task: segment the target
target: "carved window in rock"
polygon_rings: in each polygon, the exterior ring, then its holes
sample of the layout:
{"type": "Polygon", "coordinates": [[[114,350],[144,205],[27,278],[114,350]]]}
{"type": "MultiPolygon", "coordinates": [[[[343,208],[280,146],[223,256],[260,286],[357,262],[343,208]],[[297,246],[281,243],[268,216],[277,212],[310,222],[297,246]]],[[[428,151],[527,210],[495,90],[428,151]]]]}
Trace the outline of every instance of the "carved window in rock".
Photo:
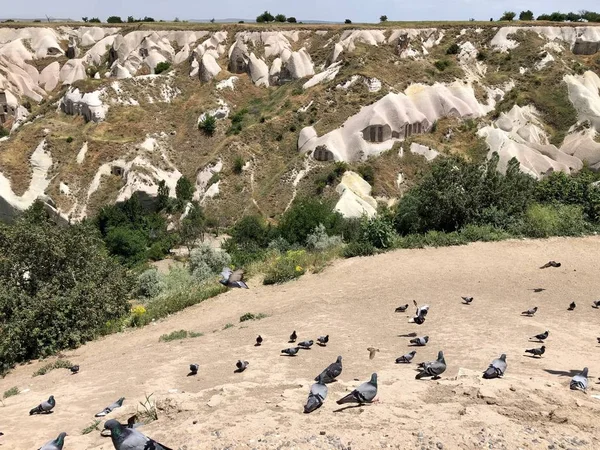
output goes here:
{"type": "Polygon", "coordinates": [[[333,153],[326,148],[322,146],[318,146],[315,150],[313,154],[314,159],[320,161],[333,161],[334,159],[333,153]]]}
{"type": "Polygon", "coordinates": [[[113,166],[111,169],[111,173],[116,176],[122,177],[124,172],[124,171],[123,167],[117,166],[113,166]]]}
{"type": "Polygon", "coordinates": [[[370,142],[384,142],[384,131],[383,126],[379,125],[374,125],[366,128],[362,135],[364,139],[370,142]]]}

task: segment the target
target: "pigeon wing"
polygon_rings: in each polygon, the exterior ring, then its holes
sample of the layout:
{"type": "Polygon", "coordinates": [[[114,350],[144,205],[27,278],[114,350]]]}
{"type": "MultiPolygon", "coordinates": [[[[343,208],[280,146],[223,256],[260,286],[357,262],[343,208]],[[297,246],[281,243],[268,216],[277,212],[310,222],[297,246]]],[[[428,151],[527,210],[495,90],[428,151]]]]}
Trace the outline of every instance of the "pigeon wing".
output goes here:
{"type": "Polygon", "coordinates": [[[229,277],[229,282],[236,282],[243,281],[243,278],[244,272],[242,269],[238,269],[238,270],[232,272],[230,276],[229,277]]]}

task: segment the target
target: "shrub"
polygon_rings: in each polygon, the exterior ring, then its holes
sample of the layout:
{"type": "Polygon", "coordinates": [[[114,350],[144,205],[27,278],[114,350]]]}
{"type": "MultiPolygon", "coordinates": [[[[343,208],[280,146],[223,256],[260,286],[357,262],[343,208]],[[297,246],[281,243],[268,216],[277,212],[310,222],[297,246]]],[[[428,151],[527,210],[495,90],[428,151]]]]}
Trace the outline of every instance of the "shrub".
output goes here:
{"type": "Polygon", "coordinates": [[[233,328],[235,325],[231,323],[227,323],[223,328],[223,330],[226,330],[230,328],[233,328]]]}
{"type": "Polygon", "coordinates": [[[70,136],[68,138],[67,136],[66,143],[72,143],[74,139],[70,136]]]}
{"type": "Polygon", "coordinates": [[[588,228],[583,216],[583,212],[581,207],[572,205],[546,205],[534,204],[527,210],[521,230],[524,235],[536,238],[545,238],[551,236],[575,236],[585,233],[588,228]]]}
{"type": "Polygon", "coordinates": [[[81,434],[84,435],[88,434],[94,431],[100,431],[99,427],[98,427],[101,422],[101,420],[96,419],[98,420],[93,420],[92,423],[83,429],[82,428],[81,434]]]}
{"type": "Polygon", "coordinates": [[[376,253],[376,249],[371,243],[364,241],[353,241],[346,245],[343,250],[342,255],[346,258],[350,258],[360,256],[370,256],[376,253]]]}
{"type": "Polygon", "coordinates": [[[271,250],[275,250],[281,253],[284,253],[292,249],[292,247],[283,237],[279,236],[278,236],[268,244],[268,249],[271,250]]]}
{"type": "MultiPolygon", "coordinates": [[[[118,16],[111,16],[107,18],[107,23],[123,23],[123,20],[118,16]]],[[[92,19],[89,21],[91,22],[94,20],[92,19]]]]}
{"type": "Polygon", "coordinates": [[[171,64],[167,61],[162,61],[164,62],[159,62],[156,66],[154,70],[154,73],[157,75],[167,71],[171,68],[171,64]]]}
{"type": "Polygon", "coordinates": [[[470,242],[483,241],[483,242],[498,241],[510,238],[511,234],[501,229],[488,225],[480,225],[468,224],[459,231],[466,241],[470,242]]]}
{"type": "Polygon", "coordinates": [[[181,202],[189,202],[192,200],[195,188],[191,181],[185,176],[181,176],[178,180],[176,186],[176,195],[177,199],[181,202]]]}
{"type": "Polygon", "coordinates": [[[268,317],[268,315],[263,313],[256,314],[256,315],[252,313],[246,313],[240,317],[238,321],[243,322],[253,320],[260,320],[264,318],[268,317]]]}
{"type": "Polygon", "coordinates": [[[233,165],[233,169],[232,169],[234,174],[241,174],[245,163],[244,159],[240,156],[236,156],[234,159],[233,165]]]}
{"type": "Polygon", "coordinates": [[[181,224],[179,232],[181,241],[187,248],[190,253],[194,245],[199,238],[203,240],[207,225],[207,219],[201,206],[196,202],[192,202],[187,206],[189,207],[187,215],[181,220],[181,224]]]}
{"type": "Polygon", "coordinates": [[[215,131],[216,131],[216,118],[210,114],[205,114],[202,120],[199,122],[198,127],[201,130],[208,136],[213,136],[215,131]]]}
{"type": "Polygon", "coordinates": [[[516,15],[516,13],[511,11],[506,11],[500,18],[499,20],[502,21],[513,21],[516,15]]]}
{"type": "Polygon", "coordinates": [[[89,18],[89,23],[101,23],[101,20],[98,18],[91,18],[90,20],[89,18]]]}
{"type": "Polygon", "coordinates": [[[451,62],[449,60],[443,59],[445,60],[437,60],[434,62],[434,66],[441,72],[442,72],[451,65],[451,62]]]}
{"type": "Polygon", "coordinates": [[[204,281],[221,272],[223,268],[229,266],[231,262],[231,257],[227,252],[213,249],[210,245],[203,243],[192,251],[190,255],[189,269],[196,281],[200,282],[204,281]]]}
{"type": "Polygon", "coordinates": [[[0,138],[8,136],[11,133],[7,129],[0,125],[0,138]]]}
{"type": "Polygon", "coordinates": [[[53,370],[62,368],[66,369],[70,369],[73,365],[69,360],[59,359],[55,361],[47,364],[43,366],[35,372],[33,373],[32,377],[42,376],[53,370]]]}
{"type": "Polygon", "coordinates": [[[159,337],[159,342],[170,342],[176,340],[180,340],[188,338],[194,338],[203,336],[203,333],[191,332],[184,330],[178,330],[172,332],[168,334],[164,334],[159,337]]]}
{"type": "Polygon", "coordinates": [[[325,227],[321,223],[315,228],[314,232],[308,235],[306,240],[307,246],[310,249],[318,251],[323,251],[333,247],[341,245],[343,239],[339,236],[329,236],[326,231],[325,227]]]}
{"type": "Polygon", "coordinates": [[[352,21],[349,19],[345,19],[344,23],[347,24],[352,24],[352,21]]]}
{"type": "Polygon", "coordinates": [[[374,168],[370,165],[366,164],[362,164],[358,169],[358,172],[362,178],[366,181],[372,186],[375,184],[375,173],[374,168]]]}
{"type": "Polygon", "coordinates": [[[3,399],[10,398],[10,397],[18,395],[20,391],[18,388],[18,387],[15,386],[7,390],[3,393],[3,399]]]}
{"type": "Polygon", "coordinates": [[[149,269],[141,273],[138,277],[138,294],[144,297],[148,298],[152,298],[159,294],[161,290],[160,279],[159,273],[155,268],[149,269]]]}
{"type": "Polygon", "coordinates": [[[288,17],[287,20],[288,23],[297,23],[297,19],[294,17],[288,17]]]}
{"type": "Polygon", "coordinates": [[[278,22],[282,23],[286,22],[286,16],[282,14],[277,14],[275,17],[275,21],[278,22]]]}
{"type": "Polygon", "coordinates": [[[306,254],[305,250],[298,250],[296,251],[289,251],[284,255],[277,257],[266,270],[263,284],[268,285],[286,282],[297,278],[301,276],[306,272],[304,267],[306,254]]]}
{"type": "Polygon", "coordinates": [[[387,249],[392,247],[395,236],[394,229],[392,223],[385,217],[379,215],[369,219],[364,219],[362,226],[364,234],[364,240],[376,248],[381,249],[387,249]]]}
{"type": "Polygon", "coordinates": [[[147,241],[142,231],[126,227],[115,227],[110,229],[105,239],[107,249],[114,255],[124,264],[133,265],[143,260],[146,256],[147,241]]]}
{"type": "Polygon", "coordinates": [[[532,21],[534,20],[534,16],[532,11],[530,10],[526,10],[528,11],[521,11],[521,13],[519,15],[519,20],[524,21],[532,21]]]}
{"type": "Polygon", "coordinates": [[[258,23],[266,23],[271,22],[275,20],[275,18],[270,12],[266,11],[264,11],[261,15],[257,16],[256,21],[258,23]]]}
{"type": "Polygon", "coordinates": [[[380,16],[380,22],[386,22],[388,19],[387,15],[384,15],[380,16]]]}
{"type": "Polygon", "coordinates": [[[460,47],[457,43],[453,43],[447,48],[446,53],[446,54],[451,55],[455,55],[459,53],[460,51],[460,47]]]}
{"type": "Polygon", "coordinates": [[[321,201],[315,198],[305,198],[295,200],[287,211],[283,214],[279,223],[278,230],[281,236],[289,242],[293,244],[305,244],[308,236],[321,224],[325,227],[326,232],[331,235],[337,234],[342,222],[342,218],[340,214],[332,210],[332,205],[321,201]]]}

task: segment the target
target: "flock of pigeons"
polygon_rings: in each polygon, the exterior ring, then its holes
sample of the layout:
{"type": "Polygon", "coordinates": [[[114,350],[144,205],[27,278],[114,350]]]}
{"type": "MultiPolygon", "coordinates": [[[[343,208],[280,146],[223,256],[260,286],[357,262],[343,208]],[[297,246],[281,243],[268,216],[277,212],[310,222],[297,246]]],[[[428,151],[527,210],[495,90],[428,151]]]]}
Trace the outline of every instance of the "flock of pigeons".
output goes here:
{"type": "MultiPolygon", "coordinates": [[[[115,450],[172,450],[135,430],[141,424],[135,423],[136,416],[132,416],[125,425],[114,419],[107,420],[103,427],[109,433],[115,450]]],[[[343,373],[342,356],[338,356],[335,362],[331,363],[314,379],[315,383],[311,386],[304,409],[304,413],[310,413],[321,407],[327,398],[328,390],[327,384],[334,382],[343,373]]],[[[368,381],[361,384],[352,391],[337,401],[337,405],[352,404],[361,405],[376,402],[378,386],[377,373],[373,373],[368,381]]],[[[436,380],[446,371],[447,367],[443,351],[439,352],[436,360],[418,363],[416,379],[429,378],[436,380]]],[[[243,271],[224,268],[221,283],[227,287],[249,289],[243,279],[243,271]]],[[[502,354],[499,358],[495,359],[483,373],[484,380],[502,377],[507,369],[506,354],[502,354]]],[[[309,350],[314,344],[314,340],[307,340],[296,343],[298,337],[295,329],[290,336],[288,342],[297,345],[281,350],[282,356],[294,357],[302,350],[309,350]]],[[[570,380],[570,389],[584,391],[588,389],[588,369],[587,366],[570,380]]],[[[53,395],[29,411],[29,415],[51,413],[57,404],[53,395]]],[[[413,300],[416,311],[414,316],[408,322],[423,325],[430,309],[429,305],[420,306],[413,300]]],[[[67,434],[63,432],[44,445],[37,450],[62,450],[67,434]]],[[[103,417],[123,405],[124,398],[121,398],[95,415],[103,417]]],[[[410,364],[416,355],[414,350],[397,358],[396,364],[410,364]]],[[[525,353],[540,359],[547,348],[543,345],[538,348],[525,349],[525,353]]],[[[426,346],[430,336],[417,336],[409,341],[411,346],[426,346]]],[[[237,360],[235,373],[245,372],[249,365],[249,361],[237,360]]],[[[549,335],[549,330],[529,338],[543,344],[549,335]]],[[[325,347],[329,341],[329,335],[317,337],[317,345],[325,347]]],[[[188,377],[196,375],[199,369],[199,364],[190,364],[188,377]]],[[[533,317],[538,310],[537,306],[520,313],[524,316],[533,317]]],[[[561,267],[560,263],[551,261],[540,268],[561,267]]],[[[465,296],[461,298],[465,305],[471,305],[475,298],[465,296]]],[[[410,305],[406,304],[396,308],[395,312],[405,313],[410,305]]],[[[372,360],[380,349],[369,347],[369,356],[372,360]]],[[[259,335],[254,346],[262,346],[263,338],[259,335]]],[[[79,370],[79,366],[73,366],[70,371],[75,375],[79,370]]],[[[591,305],[595,308],[600,308],[600,299],[591,305]]],[[[568,308],[570,312],[577,307],[573,301],[568,308]]]]}

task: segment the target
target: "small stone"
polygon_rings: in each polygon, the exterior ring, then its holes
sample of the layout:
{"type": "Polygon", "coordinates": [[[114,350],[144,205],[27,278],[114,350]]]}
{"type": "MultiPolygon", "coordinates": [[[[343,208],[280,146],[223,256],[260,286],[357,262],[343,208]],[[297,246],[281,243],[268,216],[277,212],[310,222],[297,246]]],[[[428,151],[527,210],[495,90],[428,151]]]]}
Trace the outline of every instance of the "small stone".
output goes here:
{"type": "Polygon", "coordinates": [[[436,445],[436,447],[440,450],[442,450],[444,447],[442,443],[441,442],[437,442],[436,445]]]}
{"type": "Polygon", "coordinates": [[[199,422],[196,420],[194,420],[193,423],[195,425],[199,422]]]}

